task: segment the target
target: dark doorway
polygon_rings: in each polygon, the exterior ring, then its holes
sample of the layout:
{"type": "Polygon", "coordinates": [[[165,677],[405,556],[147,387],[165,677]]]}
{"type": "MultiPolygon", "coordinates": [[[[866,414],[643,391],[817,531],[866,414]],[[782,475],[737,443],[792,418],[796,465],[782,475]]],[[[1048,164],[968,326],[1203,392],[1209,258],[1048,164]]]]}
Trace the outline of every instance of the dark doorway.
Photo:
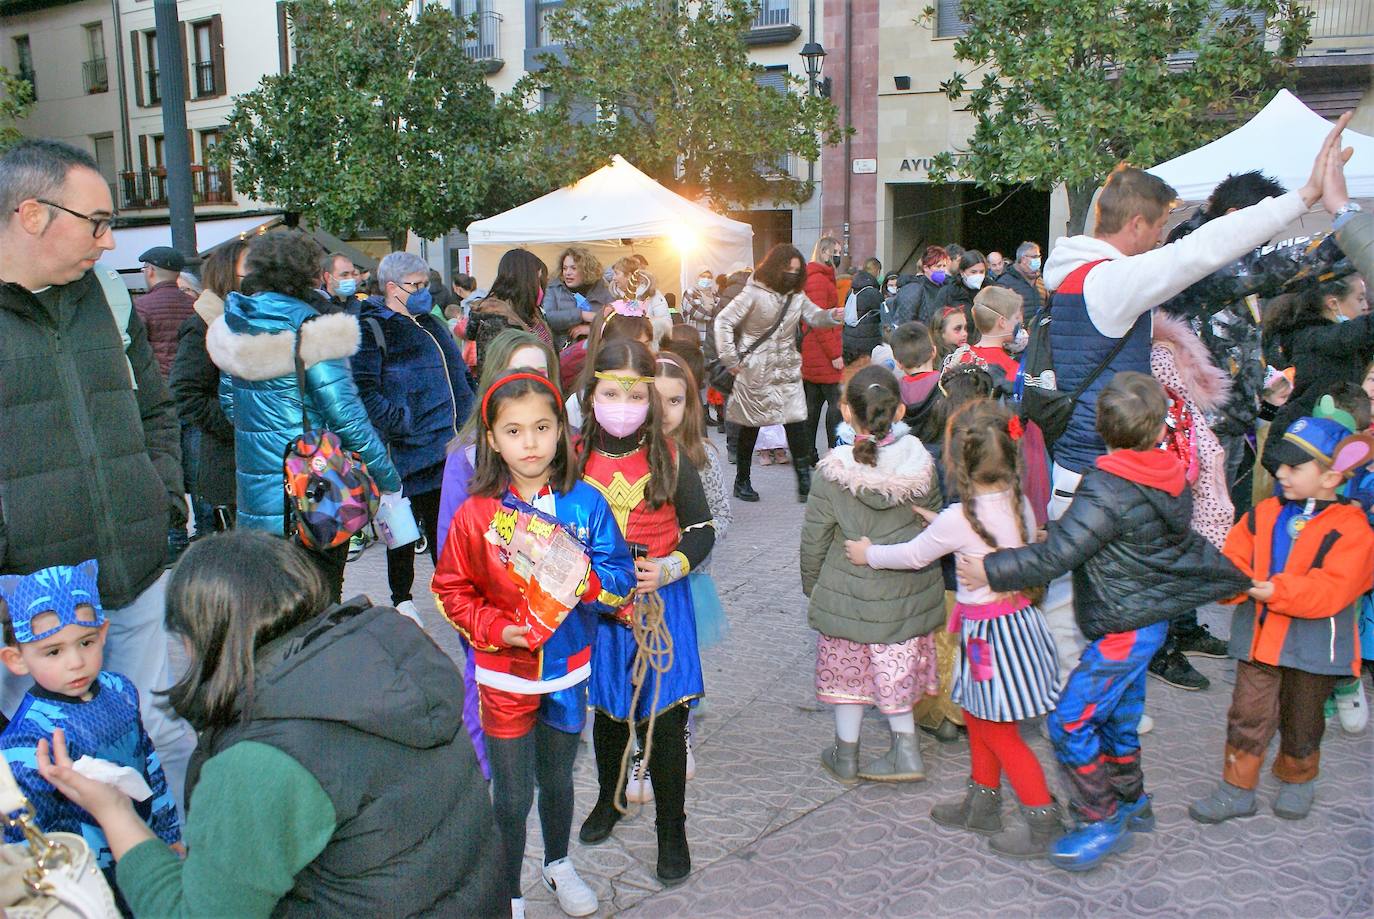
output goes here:
{"type": "Polygon", "coordinates": [[[972,183],[939,184],[888,184],[892,218],[892,259],[897,271],[916,273],[921,255],[927,245],[943,245],[952,242],[984,252],[998,250],[1011,260],[1017,246],[1025,240],[1036,241],[1047,250],[1050,194],[1021,185],[993,197],[972,183]]]}
{"type": "Polygon", "coordinates": [[[793,212],[789,210],[752,210],[734,213],[729,215],[734,219],[749,223],[754,228],[753,251],[755,265],[762,260],[765,253],[775,245],[780,243],[793,244],[793,212]]]}

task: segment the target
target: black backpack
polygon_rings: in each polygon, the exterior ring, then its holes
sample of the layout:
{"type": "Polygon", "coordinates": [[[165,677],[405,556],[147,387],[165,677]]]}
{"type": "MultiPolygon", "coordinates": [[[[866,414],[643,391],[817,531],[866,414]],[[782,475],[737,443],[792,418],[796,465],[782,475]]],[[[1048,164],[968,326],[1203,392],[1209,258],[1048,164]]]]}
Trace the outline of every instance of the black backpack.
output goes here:
{"type": "Polygon", "coordinates": [[[1051,448],[1067,428],[1077,402],[1092,384],[1122,351],[1130,335],[1122,336],[1115,346],[1082,382],[1071,393],[1058,389],[1050,336],[1052,319],[1048,303],[1031,322],[1028,343],[1023,355],[1015,386],[1016,393],[1020,400],[1019,414],[1024,421],[1033,421],[1040,427],[1047,447],[1051,448]]]}

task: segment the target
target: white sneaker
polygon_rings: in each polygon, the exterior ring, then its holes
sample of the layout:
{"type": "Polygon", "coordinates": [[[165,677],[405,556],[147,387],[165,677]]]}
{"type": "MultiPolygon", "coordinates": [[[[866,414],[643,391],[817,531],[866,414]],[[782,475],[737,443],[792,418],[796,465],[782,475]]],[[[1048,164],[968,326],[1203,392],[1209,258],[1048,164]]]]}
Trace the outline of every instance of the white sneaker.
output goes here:
{"type": "Polygon", "coordinates": [[[512,919],[525,919],[525,901],[523,897],[515,898],[510,901],[511,907],[511,915],[512,919]]]}
{"type": "Polygon", "coordinates": [[[641,751],[636,751],[632,762],[626,788],[626,802],[644,804],[654,801],[653,789],[648,772],[648,768],[641,751]]]}
{"type": "Polygon", "coordinates": [[[417,608],[412,600],[405,600],[395,606],[396,610],[404,616],[410,619],[423,630],[424,625],[419,615],[417,608]]]}
{"type": "Polygon", "coordinates": [[[696,771],[696,765],[692,747],[692,740],[693,738],[690,720],[685,731],[686,759],[686,770],[685,777],[688,781],[694,778],[696,771]]]}
{"type": "Polygon", "coordinates": [[[1352,689],[1349,684],[1336,687],[1335,697],[1341,728],[1348,734],[1361,734],[1368,726],[1368,708],[1363,678],[1356,678],[1352,689]]]}
{"type": "Polygon", "coordinates": [[[592,915],[598,908],[598,899],[592,888],[583,881],[577,873],[569,857],[565,857],[542,867],[542,878],[546,887],[556,894],[561,909],[568,915],[578,917],[592,915]]]}
{"type": "Polygon", "coordinates": [[[1142,735],[1149,733],[1153,730],[1154,724],[1152,717],[1147,714],[1142,713],[1137,729],[1137,733],[1142,735]]]}

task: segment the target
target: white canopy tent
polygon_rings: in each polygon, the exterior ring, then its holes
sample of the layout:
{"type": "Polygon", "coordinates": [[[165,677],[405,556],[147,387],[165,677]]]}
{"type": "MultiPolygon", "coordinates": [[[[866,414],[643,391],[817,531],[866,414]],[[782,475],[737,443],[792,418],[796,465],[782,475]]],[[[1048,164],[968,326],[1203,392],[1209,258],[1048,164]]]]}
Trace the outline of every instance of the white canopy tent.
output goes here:
{"type": "Polygon", "coordinates": [[[610,164],[574,183],[506,212],[471,224],[467,230],[473,261],[473,273],[483,288],[493,281],[500,256],[513,247],[531,250],[549,266],[551,277],[556,276],[558,253],[570,243],[585,247],[605,265],[630,254],[643,254],[661,290],[677,294],[703,267],[720,274],[753,262],[751,225],[718,214],[663,187],[617,154],[610,164]]]}
{"type": "MultiPolygon", "coordinates": [[[[1333,126],[1286,89],[1280,90],[1268,104],[1244,125],[1212,142],[1147,170],[1175,188],[1183,202],[1198,204],[1205,202],[1217,184],[1228,176],[1258,169],[1292,191],[1307,182],[1317,150],[1333,126]]],[[[1350,196],[1357,199],[1374,200],[1374,138],[1348,129],[1343,132],[1342,144],[1355,150],[1345,169],[1350,196]]],[[[1293,231],[1309,233],[1329,227],[1329,218],[1324,212],[1303,217],[1293,231]]]]}

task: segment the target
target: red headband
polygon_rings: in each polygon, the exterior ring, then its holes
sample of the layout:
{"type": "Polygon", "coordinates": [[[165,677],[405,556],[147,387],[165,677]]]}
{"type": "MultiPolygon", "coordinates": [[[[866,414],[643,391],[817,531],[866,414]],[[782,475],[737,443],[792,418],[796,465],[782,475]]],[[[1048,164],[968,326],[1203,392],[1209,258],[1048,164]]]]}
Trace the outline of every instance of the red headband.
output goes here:
{"type": "Polygon", "coordinates": [[[508,383],[524,379],[537,381],[547,386],[554,396],[556,401],[561,405],[562,400],[561,393],[549,378],[539,374],[525,371],[511,373],[498,379],[492,383],[483,397],[481,409],[481,417],[488,427],[492,424],[488,412],[488,407],[491,396],[498,389],[508,383]]]}

